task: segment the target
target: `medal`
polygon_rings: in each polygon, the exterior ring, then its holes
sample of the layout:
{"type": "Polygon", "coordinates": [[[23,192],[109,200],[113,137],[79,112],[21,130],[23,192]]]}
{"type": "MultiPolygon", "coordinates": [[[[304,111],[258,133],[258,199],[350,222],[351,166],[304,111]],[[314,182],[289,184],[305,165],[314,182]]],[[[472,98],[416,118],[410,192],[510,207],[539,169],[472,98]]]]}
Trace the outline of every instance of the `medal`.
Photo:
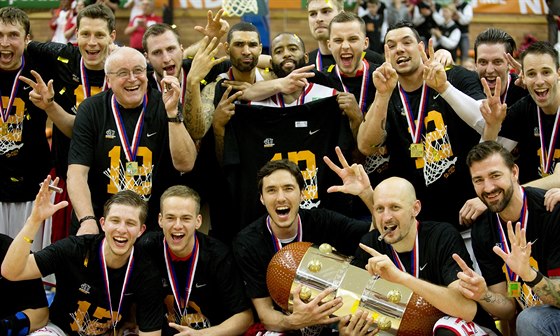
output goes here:
{"type": "Polygon", "coordinates": [[[126,165],[126,175],[129,176],[133,176],[138,175],[138,163],[136,162],[127,162],[126,165]]]}
{"type": "Polygon", "coordinates": [[[393,261],[396,266],[403,272],[408,273],[412,275],[416,278],[419,278],[419,244],[418,240],[419,232],[419,226],[420,222],[416,220],[417,229],[415,241],[411,255],[411,269],[409,273],[407,271],[402,263],[398,254],[392,247],[390,244],[387,244],[392,253],[393,261]]]}
{"type": "Polygon", "coordinates": [[[516,281],[509,281],[507,285],[507,287],[508,297],[512,297],[516,298],[520,297],[521,290],[521,286],[520,282],[516,281]]]}
{"type": "Polygon", "coordinates": [[[421,143],[412,143],[410,146],[410,157],[413,158],[422,158],[424,155],[423,144],[421,143]]]}

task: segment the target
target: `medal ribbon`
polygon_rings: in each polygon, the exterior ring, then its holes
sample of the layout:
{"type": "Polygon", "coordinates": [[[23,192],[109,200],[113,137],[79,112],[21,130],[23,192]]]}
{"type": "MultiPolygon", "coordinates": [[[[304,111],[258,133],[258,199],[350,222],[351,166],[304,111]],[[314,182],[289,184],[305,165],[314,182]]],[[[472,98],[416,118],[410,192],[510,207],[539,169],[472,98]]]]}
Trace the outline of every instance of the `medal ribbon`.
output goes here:
{"type": "MultiPolygon", "coordinates": [[[[310,90],[313,85],[313,83],[309,83],[302,91],[298,98],[296,105],[302,105],[305,103],[305,99],[306,95],[310,90]]],[[[282,93],[277,93],[276,95],[276,99],[278,104],[281,108],[285,108],[285,104],[282,93]]]]}
{"type": "MultiPolygon", "coordinates": [[[[528,223],[528,213],[529,215],[528,209],[526,195],[523,188],[520,185],[520,190],[523,196],[523,204],[520,215],[521,225],[521,229],[526,228],[528,223]]],[[[503,228],[501,224],[501,220],[498,214],[496,214],[498,221],[498,236],[502,245],[502,250],[508,254],[510,253],[510,249],[507,238],[506,233],[503,228]]],[[[506,264],[506,268],[508,275],[508,281],[518,281],[519,276],[512,271],[506,264]]]]}
{"type": "Polygon", "coordinates": [[[21,65],[15,77],[12,87],[7,107],[4,109],[3,103],[1,99],[2,95],[0,91],[0,107],[2,115],[2,119],[4,123],[6,123],[9,117],[10,112],[14,103],[18,91],[19,85],[19,76],[20,76],[25,65],[25,59],[23,55],[22,54],[21,61],[21,65]]]}
{"type": "MultiPolygon", "coordinates": [[[[185,94],[186,90],[186,86],[185,85],[187,76],[185,72],[182,68],[181,71],[181,75],[182,73],[180,84],[181,90],[180,103],[183,104],[185,94]]],[[[157,86],[158,91],[162,93],[162,89],[159,81],[155,72],[155,70],[152,75],[157,86]]]]}
{"type": "MultiPolygon", "coordinates": [[[[418,266],[419,262],[419,251],[418,247],[419,245],[418,238],[419,234],[418,230],[419,226],[418,220],[416,223],[417,227],[417,231],[414,245],[411,254],[411,270],[412,271],[408,272],[416,278],[419,278],[419,270],[418,266]]],[[[395,264],[398,268],[404,272],[407,272],[399,257],[397,252],[393,249],[391,245],[388,245],[392,253],[393,260],[395,264]]]]}
{"type": "Polygon", "coordinates": [[[112,110],[115,121],[117,125],[117,130],[122,144],[125,150],[125,155],[128,162],[133,162],[135,161],[138,148],[142,132],[144,120],[144,116],[147,103],[147,95],[144,95],[142,106],[142,110],[138,119],[135,129],[132,145],[129,144],[128,137],[126,133],[126,129],[119,109],[117,101],[115,96],[113,94],[112,101],[112,110]]]}
{"type": "Polygon", "coordinates": [[[541,166],[543,174],[548,174],[551,167],[554,155],[556,144],[557,137],[559,129],[559,124],[558,122],[560,114],[560,111],[557,111],[556,115],[555,120],[551,134],[548,150],[546,150],[544,135],[544,128],[542,122],[541,116],[542,110],[537,106],[537,114],[538,118],[540,139],[541,151],[541,166]]]}
{"type": "Polygon", "coordinates": [[[511,80],[511,76],[509,73],[507,79],[507,84],[506,89],[504,93],[500,98],[501,103],[505,103],[506,101],[509,88],[511,80]]]}
{"type": "Polygon", "coordinates": [[[231,66],[229,70],[228,69],[228,74],[229,80],[233,81],[235,80],[231,66]]]}
{"type": "Polygon", "coordinates": [[[418,116],[417,123],[414,122],[414,117],[408,96],[408,95],[401,86],[399,83],[398,87],[399,89],[399,93],[403,106],[404,110],[406,111],[407,121],[410,131],[413,143],[420,143],[422,131],[424,123],[424,116],[427,105],[429,89],[424,80],[422,88],[421,98],[418,111],[418,116]]]}
{"type": "Polygon", "coordinates": [[[196,270],[199,254],[199,244],[196,235],[188,269],[185,287],[184,306],[181,306],[179,287],[174,267],[171,258],[171,252],[164,237],[163,239],[164,249],[164,255],[168,277],[174,298],[182,317],[187,314],[188,304],[196,270]]]}
{"type": "MultiPolygon", "coordinates": [[[[367,90],[369,86],[370,78],[369,67],[369,63],[362,59],[361,61],[363,66],[363,71],[362,82],[360,92],[359,107],[363,114],[365,114],[366,110],[367,90]]],[[[345,85],[342,80],[338,65],[335,66],[335,71],[342,85],[344,92],[349,92],[348,88],[345,85]]]]}
{"type": "MultiPolygon", "coordinates": [[[[80,58],[80,75],[82,84],[84,99],[90,97],[91,95],[91,88],[89,82],[89,80],[87,74],[87,70],[84,63],[83,58],[80,58]]],[[[103,91],[107,90],[108,86],[107,85],[106,78],[104,78],[103,86],[102,87],[102,91],[103,91]]]]}
{"type": "MultiPolygon", "coordinates": [[[[266,224],[269,231],[271,235],[272,242],[275,250],[275,252],[277,252],[282,248],[282,244],[279,239],[275,236],[271,228],[271,224],[270,223],[271,219],[268,215],[266,219],[266,224]]],[[[296,241],[301,243],[302,239],[302,225],[300,217],[298,213],[298,223],[296,241]]]]}
{"type": "Polygon", "coordinates": [[[113,330],[116,330],[116,326],[118,322],[118,317],[120,314],[122,303],[126,289],[130,279],[131,272],[133,268],[134,252],[134,245],[132,248],[129,258],[122,287],[117,312],[117,316],[115,321],[113,318],[113,309],[110,291],[110,287],[107,267],[104,253],[105,249],[106,242],[106,238],[104,238],[101,244],[100,249],[100,264],[105,286],[108,299],[109,307],[111,314],[111,322],[113,326],[113,330]]]}

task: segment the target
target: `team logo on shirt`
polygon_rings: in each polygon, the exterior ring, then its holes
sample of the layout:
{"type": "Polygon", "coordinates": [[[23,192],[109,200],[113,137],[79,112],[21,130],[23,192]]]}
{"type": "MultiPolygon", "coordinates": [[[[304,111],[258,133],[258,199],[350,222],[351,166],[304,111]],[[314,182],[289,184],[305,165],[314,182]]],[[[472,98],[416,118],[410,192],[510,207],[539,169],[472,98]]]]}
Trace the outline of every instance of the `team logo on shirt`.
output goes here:
{"type": "Polygon", "coordinates": [[[536,137],[540,137],[540,132],[538,127],[535,127],[534,130],[534,136],[536,137]]]}
{"type": "Polygon", "coordinates": [[[270,148],[274,146],[275,144],[274,145],[274,140],[271,138],[266,138],[263,143],[263,147],[266,148],[270,148]]]}
{"type": "Polygon", "coordinates": [[[90,292],[91,286],[89,284],[85,283],[81,284],[81,285],[79,289],[82,293],[86,294],[90,294],[90,292]]]}
{"type": "Polygon", "coordinates": [[[105,138],[108,139],[114,139],[116,135],[114,134],[116,134],[114,130],[109,129],[109,130],[106,131],[105,138]]]}

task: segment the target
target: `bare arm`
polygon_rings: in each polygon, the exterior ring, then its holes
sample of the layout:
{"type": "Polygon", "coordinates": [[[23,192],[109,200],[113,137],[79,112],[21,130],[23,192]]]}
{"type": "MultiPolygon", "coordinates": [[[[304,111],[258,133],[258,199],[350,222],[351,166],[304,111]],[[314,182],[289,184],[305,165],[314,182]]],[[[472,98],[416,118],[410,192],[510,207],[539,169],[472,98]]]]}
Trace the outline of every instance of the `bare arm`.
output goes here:
{"type": "MultiPolygon", "coordinates": [[[[21,230],[11,243],[1,267],[2,275],[7,279],[13,281],[27,280],[39,278],[42,276],[36,263],[35,257],[30,251],[32,240],[44,220],[50,217],[58,210],[68,205],[67,200],[56,204],[50,203],[51,193],[48,187],[51,181],[50,176],[47,176],[37,195],[30,215],[21,230]]],[[[55,186],[58,182],[57,178],[53,183],[55,186]]]]}
{"type": "Polygon", "coordinates": [[[21,311],[28,316],[30,323],[29,331],[30,333],[39,329],[43,327],[48,323],[49,317],[49,311],[48,307],[41,307],[43,308],[32,309],[28,309],[21,311]]]}
{"type": "Polygon", "coordinates": [[[179,332],[176,336],[219,336],[242,335],[250,326],[253,322],[253,316],[251,310],[248,310],[235,314],[218,325],[199,330],[195,330],[189,327],[178,325],[174,323],[168,324],[179,332]]]}
{"type": "MultiPolygon", "coordinates": [[[[207,13],[207,24],[205,27],[199,26],[195,26],[194,29],[205,36],[207,36],[211,41],[215,36],[218,41],[223,37],[223,35],[229,31],[229,23],[222,18],[224,11],[223,9],[220,9],[214,17],[211,9],[207,13]]],[[[186,48],[183,52],[183,58],[192,58],[197,52],[201,47],[201,41],[199,41],[186,48]]]]}
{"type": "Polygon", "coordinates": [[[547,176],[541,178],[524,184],[524,186],[527,186],[539,188],[543,189],[548,190],[555,188],[560,188],[560,165],[559,168],[554,170],[553,174],[551,174],[547,176]]]}
{"type": "MultiPolygon", "coordinates": [[[[84,218],[86,216],[94,216],[93,206],[92,205],[90,189],[88,183],[88,175],[90,167],[83,165],[75,164],[71,164],[68,166],[67,179],[67,186],[69,197],[72,203],[73,209],[78,219],[84,218]]],[[[77,235],[88,234],[95,234],[100,233],[95,219],[88,219],[81,224],[77,235]]]]}

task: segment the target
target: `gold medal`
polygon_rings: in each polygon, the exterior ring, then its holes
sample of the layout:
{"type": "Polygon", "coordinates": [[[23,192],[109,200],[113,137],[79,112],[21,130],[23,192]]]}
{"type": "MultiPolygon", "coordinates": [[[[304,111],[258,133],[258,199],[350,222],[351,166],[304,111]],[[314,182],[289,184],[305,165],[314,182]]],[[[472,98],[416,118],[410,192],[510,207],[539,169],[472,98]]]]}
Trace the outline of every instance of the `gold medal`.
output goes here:
{"type": "Polygon", "coordinates": [[[410,145],[410,156],[413,158],[421,158],[424,156],[424,152],[423,145],[422,143],[414,143],[410,145]]]}
{"type": "Polygon", "coordinates": [[[138,174],[138,163],[136,162],[127,162],[126,165],[126,175],[129,176],[134,176],[138,174]]]}
{"type": "Polygon", "coordinates": [[[521,286],[520,282],[514,281],[510,281],[507,286],[508,293],[508,297],[520,297],[521,290],[521,286]]]}
{"type": "Polygon", "coordinates": [[[549,174],[545,172],[544,171],[541,175],[542,177],[546,177],[550,175],[551,174],[549,174]]]}

